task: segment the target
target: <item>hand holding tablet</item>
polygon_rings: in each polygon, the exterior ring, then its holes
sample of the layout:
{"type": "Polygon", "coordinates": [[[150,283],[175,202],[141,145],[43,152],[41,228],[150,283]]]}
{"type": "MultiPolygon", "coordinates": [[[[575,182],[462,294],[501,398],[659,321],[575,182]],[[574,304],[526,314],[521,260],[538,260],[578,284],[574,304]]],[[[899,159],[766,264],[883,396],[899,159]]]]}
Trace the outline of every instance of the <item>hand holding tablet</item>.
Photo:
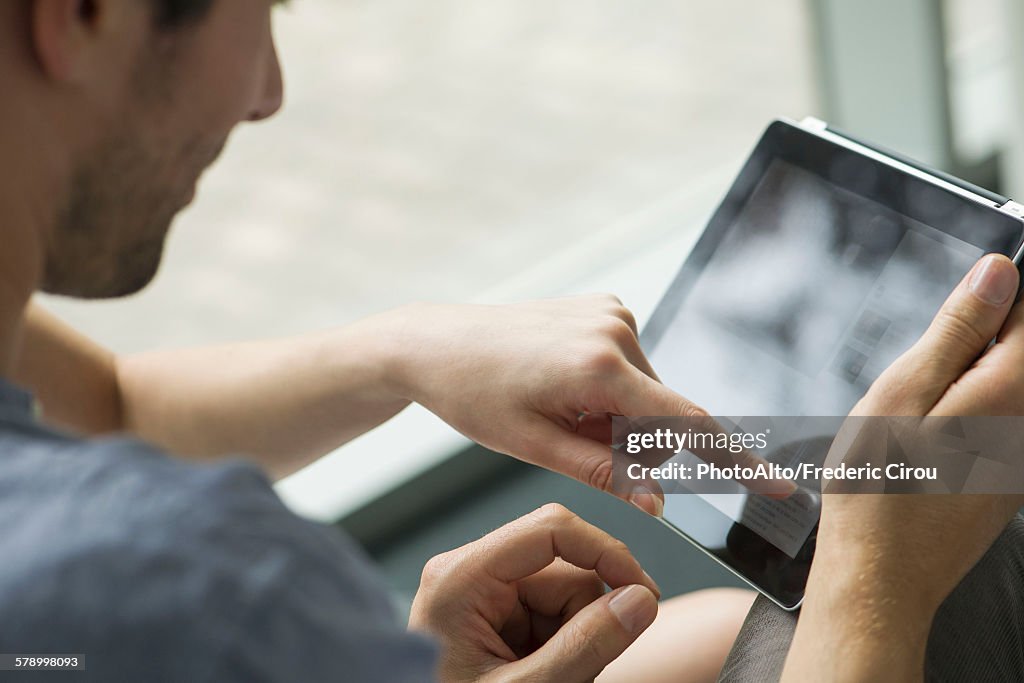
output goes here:
{"type": "MultiPolygon", "coordinates": [[[[985,253],[1001,254],[1018,265],[1024,231],[1020,207],[1007,199],[850,139],[813,120],[800,124],[778,120],[768,127],[640,337],[642,346],[664,382],[716,416],[846,416],[880,375],[926,331],[947,295],[985,253]]],[[[819,509],[816,505],[785,505],[740,493],[667,495],[663,521],[784,607],[799,606],[814,553],[819,509]],[[765,520],[785,520],[785,528],[765,520]]],[[[813,457],[828,439],[824,438],[788,455],[795,462],[813,457]]],[[[912,394],[921,377],[897,385],[912,394]]],[[[952,366],[941,371],[957,374],[965,368],[952,366]]]]}
{"type": "MultiPolygon", "coordinates": [[[[807,597],[787,662],[786,677],[792,680],[811,680],[827,669],[838,679],[863,680],[920,680],[928,631],[938,607],[986,551],[1024,501],[1023,495],[833,495],[824,496],[817,554],[807,585],[807,597]],[[892,654],[879,658],[879,650],[892,654]]],[[[953,416],[1021,414],[1024,379],[1024,307],[1011,308],[1019,284],[1015,265],[1002,256],[989,256],[979,262],[957,287],[923,337],[881,375],[851,415],[953,416]],[[992,337],[997,343],[984,350],[992,337]]]]}

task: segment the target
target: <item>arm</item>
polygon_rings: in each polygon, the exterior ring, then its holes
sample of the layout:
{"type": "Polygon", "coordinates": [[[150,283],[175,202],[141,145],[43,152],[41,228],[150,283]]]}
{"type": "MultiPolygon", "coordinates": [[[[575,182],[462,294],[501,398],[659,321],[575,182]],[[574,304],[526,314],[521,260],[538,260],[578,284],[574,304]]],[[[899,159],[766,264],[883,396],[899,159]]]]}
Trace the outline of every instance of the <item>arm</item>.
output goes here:
{"type": "Polygon", "coordinates": [[[872,570],[880,565],[871,558],[815,557],[804,603],[783,674],[783,681],[866,681],[870,680],[923,681],[926,643],[937,605],[931,605],[908,592],[896,591],[892,574],[882,575],[872,570]]]}
{"type": "MultiPolygon", "coordinates": [[[[634,316],[614,296],[594,295],[503,306],[416,304],[332,331],[295,339],[116,358],[33,306],[29,314],[19,381],[37,392],[50,419],[89,434],[126,429],[181,455],[207,457],[237,452],[254,456],[270,473],[282,477],[391,417],[411,401],[420,403],[468,437],[493,450],[560,472],[602,490],[611,490],[610,415],[696,415],[704,412],[660,383],[640,348],[634,316]]],[[[661,511],[661,494],[645,489],[621,494],[649,513],[661,511]]]]}
{"type": "Polygon", "coordinates": [[[389,332],[390,319],[371,319],[335,331],[286,340],[177,351],[164,351],[120,358],[81,335],[33,303],[29,311],[16,380],[34,389],[50,422],[90,435],[129,431],[184,456],[211,457],[234,452],[254,456],[272,475],[283,476],[393,416],[408,404],[387,386],[385,379],[394,334],[389,332]]]}
{"type": "MultiPolygon", "coordinates": [[[[940,605],[985,552],[1024,502],[1024,496],[984,494],[914,494],[829,493],[825,490],[815,558],[808,581],[804,605],[785,666],[783,681],[923,680],[925,652],[931,625],[940,605]]],[[[1018,279],[1016,267],[1005,257],[988,257],[978,264],[949,298],[925,335],[878,379],[851,415],[931,416],[1024,415],[1024,304],[1011,310],[1018,279]],[[997,341],[987,349],[989,339],[997,341]]]]}
{"type": "Polygon", "coordinates": [[[33,391],[43,407],[44,416],[51,424],[85,434],[99,434],[123,430],[122,400],[117,371],[117,358],[113,353],[80,334],[33,302],[27,307],[20,349],[15,367],[14,381],[33,391]]]}

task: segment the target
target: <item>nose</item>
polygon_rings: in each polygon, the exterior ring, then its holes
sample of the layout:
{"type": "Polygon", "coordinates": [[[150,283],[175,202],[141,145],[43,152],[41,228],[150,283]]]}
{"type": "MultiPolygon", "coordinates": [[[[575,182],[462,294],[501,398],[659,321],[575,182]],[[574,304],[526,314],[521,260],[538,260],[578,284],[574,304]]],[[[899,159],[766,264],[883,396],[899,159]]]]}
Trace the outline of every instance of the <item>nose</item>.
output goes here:
{"type": "Polygon", "coordinates": [[[282,72],[276,46],[272,41],[271,43],[262,93],[258,102],[249,115],[249,121],[254,122],[262,121],[271,117],[279,111],[283,105],[284,89],[282,72]]]}

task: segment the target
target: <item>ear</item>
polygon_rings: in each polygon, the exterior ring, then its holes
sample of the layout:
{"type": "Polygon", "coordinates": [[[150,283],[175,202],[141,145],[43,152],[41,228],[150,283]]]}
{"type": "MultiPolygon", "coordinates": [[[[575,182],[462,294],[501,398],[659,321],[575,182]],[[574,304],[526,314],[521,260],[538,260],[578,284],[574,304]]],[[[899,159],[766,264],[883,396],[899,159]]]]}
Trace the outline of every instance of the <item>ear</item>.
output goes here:
{"type": "Polygon", "coordinates": [[[79,73],[82,60],[89,48],[91,34],[95,31],[98,12],[97,0],[32,0],[30,17],[33,45],[37,59],[46,74],[54,79],[62,81],[75,80],[79,73]]]}
{"type": "Polygon", "coordinates": [[[42,69],[51,78],[63,81],[79,81],[108,70],[112,64],[106,60],[121,59],[140,35],[139,30],[153,18],[150,3],[137,0],[31,0],[30,22],[34,51],[42,69]]]}

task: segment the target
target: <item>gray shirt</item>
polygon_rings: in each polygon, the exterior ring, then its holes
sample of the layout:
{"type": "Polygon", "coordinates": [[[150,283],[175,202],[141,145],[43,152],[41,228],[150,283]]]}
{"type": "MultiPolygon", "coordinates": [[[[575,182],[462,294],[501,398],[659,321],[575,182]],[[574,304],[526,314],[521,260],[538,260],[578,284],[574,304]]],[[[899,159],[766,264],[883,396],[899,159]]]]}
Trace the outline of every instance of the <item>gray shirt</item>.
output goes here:
{"type": "MultiPolygon", "coordinates": [[[[391,610],[388,596],[360,550],[335,530],[300,519],[286,509],[258,469],[241,461],[202,466],[185,463],[133,439],[81,440],[44,428],[32,418],[31,397],[0,379],[0,654],[84,654],[85,672],[24,673],[26,681],[304,681],[420,681],[432,679],[436,653],[432,643],[403,631],[391,610]]],[[[11,680],[11,673],[0,672],[0,680],[11,680]]]]}

